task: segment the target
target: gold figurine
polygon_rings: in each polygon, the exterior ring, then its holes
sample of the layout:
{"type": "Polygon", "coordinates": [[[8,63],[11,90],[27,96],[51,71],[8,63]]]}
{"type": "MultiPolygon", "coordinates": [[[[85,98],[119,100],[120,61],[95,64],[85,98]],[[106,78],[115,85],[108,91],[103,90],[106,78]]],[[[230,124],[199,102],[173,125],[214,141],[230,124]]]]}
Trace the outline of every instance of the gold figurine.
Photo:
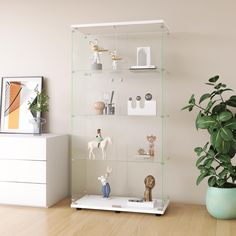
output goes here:
{"type": "Polygon", "coordinates": [[[92,69],[97,70],[101,70],[102,68],[102,64],[100,58],[100,53],[108,51],[107,49],[104,49],[98,45],[98,40],[96,39],[93,41],[89,41],[89,45],[91,46],[91,49],[93,53],[92,60],[92,69]]]}
{"type": "Polygon", "coordinates": [[[112,68],[113,70],[117,70],[117,61],[122,60],[122,58],[117,55],[117,51],[115,50],[111,52],[110,53],[112,61],[112,68]]]}

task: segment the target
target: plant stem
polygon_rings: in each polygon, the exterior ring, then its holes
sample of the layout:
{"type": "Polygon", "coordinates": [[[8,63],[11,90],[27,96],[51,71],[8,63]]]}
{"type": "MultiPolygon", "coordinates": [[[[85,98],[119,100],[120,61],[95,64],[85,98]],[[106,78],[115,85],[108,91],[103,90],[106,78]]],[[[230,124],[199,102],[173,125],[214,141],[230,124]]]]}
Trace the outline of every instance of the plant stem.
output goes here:
{"type": "MultiPolygon", "coordinates": [[[[194,104],[195,106],[204,111],[206,111],[206,109],[200,106],[195,103],[194,104]]],[[[213,114],[209,111],[207,113],[213,114]]]]}
{"type": "Polygon", "coordinates": [[[221,99],[224,104],[225,102],[221,94],[219,94],[221,99]]]}
{"type": "Polygon", "coordinates": [[[214,159],[217,163],[221,165],[222,163],[219,161],[214,157],[214,159]]]}
{"type": "Polygon", "coordinates": [[[231,176],[230,174],[226,179],[226,182],[231,176]]]}

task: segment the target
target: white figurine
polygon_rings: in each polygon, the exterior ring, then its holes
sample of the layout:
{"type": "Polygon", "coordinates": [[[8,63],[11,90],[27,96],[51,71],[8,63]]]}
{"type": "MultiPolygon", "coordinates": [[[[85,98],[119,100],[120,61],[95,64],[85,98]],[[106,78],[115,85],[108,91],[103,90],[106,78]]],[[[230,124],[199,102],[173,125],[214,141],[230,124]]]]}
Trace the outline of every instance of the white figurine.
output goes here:
{"type": "Polygon", "coordinates": [[[101,63],[99,53],[98,40],[96,39],[93,41],[95,42],[89,41],[89,43],[92,47],[91,48],[93,52],[92,61],[93,65],[95,63],[97,64],[101,63]]]}
{"type": "Polygon", "coordinates": [[[100,53],[102,52],[109,51],[98,46],[98,40],[96,39],[93,41],[89,41],[89,45],[91,46],[91,50],[93,51],[92,62],[92,68],[95,69],[99,70],[102,69],[102,64],[100,58],[100,53]]]}
{"type": "Polygon", "coordinates": [[[117,70],[117,62],[118,60],[122,60],[123,59],[117,56],[117,52],[115,49],[112,53],[111,51],[110,53],[112,57],[111,56],[112,62],[112,68],[113,70],[117,70]]]}
{"type": "Polygon", "coordinates": [[[102,150],[102,156],[104,161],[106,158],[106,150],[108,143],[111,144],[112,144],[111,138],[109,137],[105,137],[101,142],[100,140],[100,144],[96,139],[96,141],[92,141],[88,142],[89,158],[90,160],[93,156],[93,159],[95,159],[95,155],[93,151],[95,149],[93,148],[98,148],[102,150]]]}
{"type": "Polygon", "coordinates": [[[107,178],[108,178],[112,171],[112,168],[108,166],[107,167],[107,168],[105,176],[102,176],[98,177],[98,180],[100,180],[102,185],[105,186],[107,182],[107,178]]]}
{"type": "Polygon", "coordinates": [[[99,181],[100,179],[102,186],[103,197],[108,198],[111,191],[111,189],[109,183],[108,184],[107,180],[112,171],[112,168],[108,166],[107,167],[107,168],[105,176],[102,176],[98,177],[98,179],[99,181]]]}

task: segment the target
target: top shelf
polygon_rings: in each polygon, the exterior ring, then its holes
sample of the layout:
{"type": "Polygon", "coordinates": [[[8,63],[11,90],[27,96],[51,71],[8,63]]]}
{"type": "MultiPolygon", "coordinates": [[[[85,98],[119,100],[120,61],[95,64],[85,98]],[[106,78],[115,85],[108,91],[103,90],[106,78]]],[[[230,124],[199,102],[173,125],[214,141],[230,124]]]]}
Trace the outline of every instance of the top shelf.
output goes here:
{"type": "Polygon", "coordinates": [[[169,30],[167,26],[164,21],[165,20],[149,20],[147,21],[136,21],[116,22],[101,23],[87,24],[83,24],[71,25],[71,28],[75,29],[84,34],[89,34],[87,35],[94,34],[110,34],[111,32],[120,33],[134,33],[155,32],[164,32],[168,33],[170,31],[169,30]]]}

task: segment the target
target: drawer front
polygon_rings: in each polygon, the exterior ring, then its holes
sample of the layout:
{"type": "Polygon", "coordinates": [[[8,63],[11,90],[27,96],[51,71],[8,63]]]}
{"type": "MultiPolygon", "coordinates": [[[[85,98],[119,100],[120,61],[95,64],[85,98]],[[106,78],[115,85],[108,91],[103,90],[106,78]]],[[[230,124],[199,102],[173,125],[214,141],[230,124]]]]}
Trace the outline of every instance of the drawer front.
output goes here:
{"type": "Polygon", "coordinates": [[[44,184],[32,184],[18,183],[14,183],[0,182],[0,190],[1,188],[0,197],[0,204],[7,204],[20,205],[31,206],[46,207],[46,185],[44,184]]]}
{"type": "Polygon", "coordinates": [[[4,137],[0,137],[0,159],[16,159],[35,160],[46,160],[46,139],[41,138],[27,137],[14,137],[5,135],[4,137]]]}
{"type": "MultiPolygon", "coordinates": [[[[46,161],[31,161],[11,160],[1,160],[0,158],[0,181],[7,181],[33,183],[46,183],[46,161]]],[[[0,192],[1,194],[1,189],[0,192]]]]}

